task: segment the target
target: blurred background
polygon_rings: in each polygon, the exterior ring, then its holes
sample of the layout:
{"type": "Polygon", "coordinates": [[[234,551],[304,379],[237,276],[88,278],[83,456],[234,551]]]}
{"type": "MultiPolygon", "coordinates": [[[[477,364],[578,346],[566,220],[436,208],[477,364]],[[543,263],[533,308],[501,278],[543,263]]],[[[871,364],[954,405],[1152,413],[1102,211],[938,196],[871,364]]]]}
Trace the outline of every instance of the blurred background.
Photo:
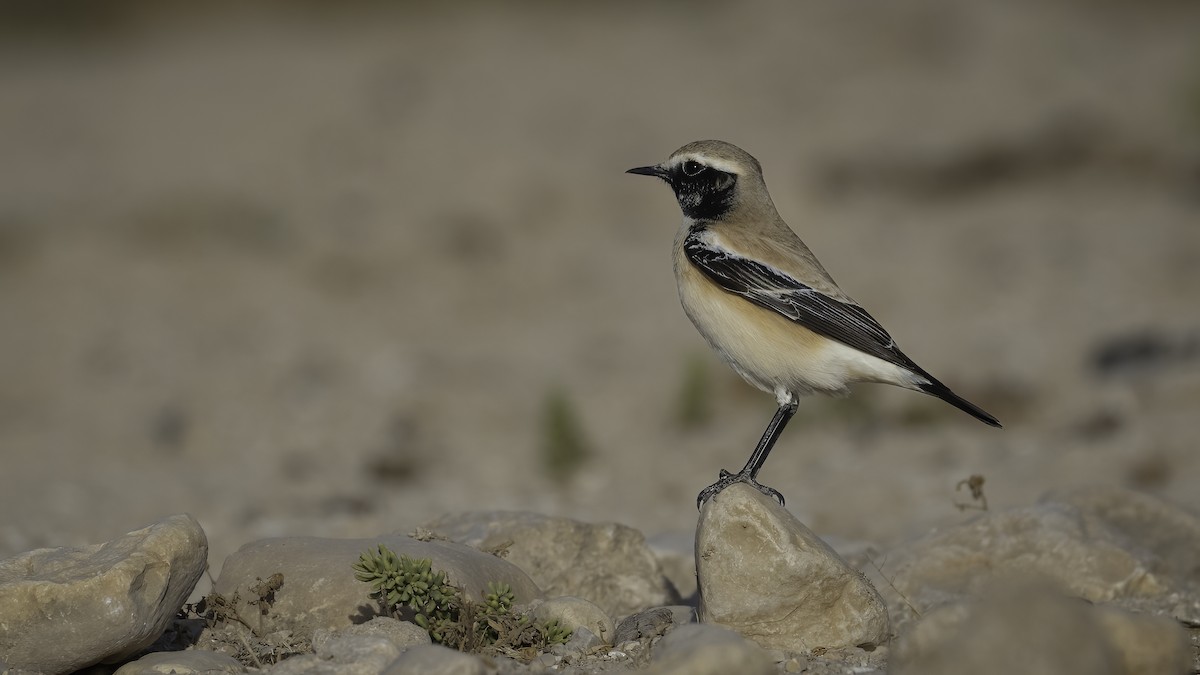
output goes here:
{"type": "Polygon", "coordinates": [[[961,480],[981,474],[990,509],[1028,504],[1049,490],[1096,482],[1136,487],[1200,509],[1200,132],[1200,5],[1182,0],[918,0],[911,2],[343,2],[177,3],[0,1],[0,554],[104,540],[173,513],[192,512],[209,532],[214,569],[243,542],[275,535],[361,536],[407,530],[448,511],[516,509],[633,525],[652,535],[692,531],[696,494],[724,468],[739,469],[776,406],[713,358],[678,306],[670,262],[679,209],[666,186],[622,171],[662,160],[687,141],[713,137],[736,143],[760,158],[778,207],[844,287],[882,322],[912,358],[1007,425],[997,432],[931,398],[869,384],[848,399],[807,398],[760,476],[787,496],[789,508],[822,535],[889,544],[976,513],[961,480]]]}

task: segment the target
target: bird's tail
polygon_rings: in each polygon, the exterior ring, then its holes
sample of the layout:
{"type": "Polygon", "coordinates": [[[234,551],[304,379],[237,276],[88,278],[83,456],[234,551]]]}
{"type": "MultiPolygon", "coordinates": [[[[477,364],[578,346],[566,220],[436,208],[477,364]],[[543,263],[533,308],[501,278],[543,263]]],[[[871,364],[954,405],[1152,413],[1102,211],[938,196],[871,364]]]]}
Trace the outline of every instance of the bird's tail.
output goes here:
{"type": "Polygon", "coordinates": [[[929,383],[916,385],[919,390],[942,400],[974,417],[984,423],[997,428],[1002,428],[1001,423],[992,415],[970,402],[956,394],[943,384],[928,374],[922,373],[929,381],[929,383]]]}

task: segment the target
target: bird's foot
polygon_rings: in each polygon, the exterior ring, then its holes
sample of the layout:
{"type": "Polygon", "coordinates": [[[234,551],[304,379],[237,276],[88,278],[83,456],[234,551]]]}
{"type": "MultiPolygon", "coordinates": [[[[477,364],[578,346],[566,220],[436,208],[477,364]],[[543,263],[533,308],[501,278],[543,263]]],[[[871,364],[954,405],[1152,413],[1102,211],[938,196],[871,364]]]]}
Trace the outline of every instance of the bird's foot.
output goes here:
{"type": "Polygon", "coordinates": [[[718,481],[702,490],[697,497],[697,508],[699,509],[704,503],[735,483],[745,483],[762,493],[777,500],[782,507],[785,503],[784,498],[780,492],[770,487],[760,484],[747,472],[731,473],[726,470],[722,469],[718,481]]]}

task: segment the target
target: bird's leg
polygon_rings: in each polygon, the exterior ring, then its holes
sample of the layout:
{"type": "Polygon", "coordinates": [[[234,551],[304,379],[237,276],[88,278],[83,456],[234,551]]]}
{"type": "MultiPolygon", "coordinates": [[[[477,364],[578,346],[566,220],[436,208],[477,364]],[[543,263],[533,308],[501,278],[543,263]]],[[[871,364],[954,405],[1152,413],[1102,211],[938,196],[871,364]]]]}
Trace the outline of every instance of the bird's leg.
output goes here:
{"type": "Polygon", "coordinates": [[[698,508],[706,501],[734,483],[745,482],[764,494],[776,498],[782,506],[785,502],[782,494],[772,488],[762,485],[756,481],[756,477],[770,452],[785,427],[797,410],[797,403],[792,399],[780,404],[778,409],[743,469],[735,474],[722,470],[718,481],[701,491],[697,499],[698,508]]]}

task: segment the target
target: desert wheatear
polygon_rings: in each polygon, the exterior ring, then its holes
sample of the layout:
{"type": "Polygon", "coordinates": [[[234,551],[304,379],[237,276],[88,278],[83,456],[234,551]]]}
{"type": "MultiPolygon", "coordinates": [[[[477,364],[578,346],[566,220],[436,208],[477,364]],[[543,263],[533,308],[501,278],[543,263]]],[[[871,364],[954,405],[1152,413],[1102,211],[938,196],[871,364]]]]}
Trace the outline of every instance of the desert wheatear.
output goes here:
{"type": "Polygon", "coordinates": [[[674,152],[665,163],[631,169],[627,172],[661,178],[673,188],[684,218],[674,243],[674,269],[683,309],[710,346],[750,384],[775,396],[779,407],[744,468],[734,475],[722,469],[719,480],[699,493],[698,506],[734,482],[745,482],[783,502],[781,493],[758,483],[755,478],[782,431],[796,410],[798,396],[814,392],[841,394],[855,381],[891,384],[935,396],[992,426],[1001,426],[995,417],[960,397],[907,357],[875,319],[841,290],[804,243],[779,216],[767,190],[760,164],[753,156],[730,143],[709,140],[693,142],[674,152]]]}

